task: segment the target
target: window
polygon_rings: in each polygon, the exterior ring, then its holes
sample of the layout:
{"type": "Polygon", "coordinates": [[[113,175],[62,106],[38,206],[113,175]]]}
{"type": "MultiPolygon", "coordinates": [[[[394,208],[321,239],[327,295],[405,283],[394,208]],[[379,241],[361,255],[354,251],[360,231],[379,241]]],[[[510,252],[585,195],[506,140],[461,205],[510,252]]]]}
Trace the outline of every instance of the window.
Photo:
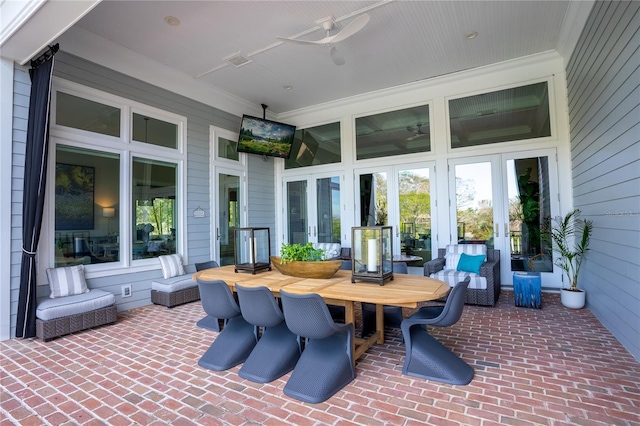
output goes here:
{"type": "Polygon", "coordinates": [[[232,141],[228,139],[222,137],[218,137],[217,142],[218,140],[218,157],[236,161],[239,161],[239,154],[236,149],[237,142],[232,141]]]}
{"type": "Polygon", "coordinates": [[[133,112],[132,129],[132,140],[175,149],[178,148],[178,127],[176,124],[153,118],[139,114],[133,112]]]}
{"type": "Polygon", "coordinates": [[[547,82],[535,84],[450,100],[449,107],[451,142],[451,148],[458,148],[551,136],[548,93],[547,82]]]}
{"type": "Polygon", "coordinates": [[[429,152],[431,148],[429,116],[429,105],[424,105],[405,109],[356,118],[355,122],[356,128],[356,156],[357,160],[377,158],[422,152],[429,152]]]}
{"type": "Polygon", "coordinates": [[[119,219],[119,155],[61,145],[56,146],[55,177],[55,254],[54,263],[55,267],[82,264],[106,263],[119,261],[120,249],[118,237],[119,219]]]}
{"type": "Polygon", "coordinates": [[[294,140],[290,157],[285,162],[285,169],[291,169],[317,165],[337,163],[341,162],[341,152],[340,123],[336,122],[305,129],[297,129],[295,133],[294,140]]]}
{"type": "Polygon", "coordinates": [[[96,272],[130,265],[156,267],[158,263],[145,261],[163,254],[179,253],[184,244],[183,219],[180,214],[183,195],[181,190],[184,180],[180,178],[186,159],[186,150],[182,150],[186,118],[62,80],[54,80],[57,91],[52,99],[56,101],[50,140],[56,145],[52,152],[55,171],[50,170],[51,206],[52,218],[48,222],[53,228],[45,228],[47,246],[55,245],[49,252],[52,263],[43,264],[43,268],[82,264],[90,265],[91,270],[96,272]],[[104,134],[117,137],[105,139],[104,134]]]}
{"type": "Polygon", "coordinates": [[[177,165],[163,162],[134,157],[132,171],[132,204],[135,208],[134,217],[132,217],[133,228],[132,239],[132,247],[133,259],[156,257],[160,255],[176,253],[175,241],[176,237],[177,210],[175,206],[177,173],[177,165]]]}
{"type": "Polygon", "coordinates": [[[102,134],[111,136],[120,137],[121,109],[104,104],[68,94],[63,92],[57,92],[56,101],[56,124],[73,128],[102,134]]]}

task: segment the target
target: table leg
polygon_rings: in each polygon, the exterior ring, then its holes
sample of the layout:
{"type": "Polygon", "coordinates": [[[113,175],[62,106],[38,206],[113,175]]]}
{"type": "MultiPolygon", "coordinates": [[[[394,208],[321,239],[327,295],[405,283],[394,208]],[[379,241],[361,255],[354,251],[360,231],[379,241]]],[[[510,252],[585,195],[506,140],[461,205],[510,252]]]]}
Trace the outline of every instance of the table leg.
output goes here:
{"type": "Polygon", "coordinates": [[[376,304],[376,331],[378,338],[378,344],[384,344],[384,313],[383,306],[385,305],[380,304],[376,304]]]}
{"type": "MultiPolygon", "coordinates": [[[[354,301],[345,301],[345,324],[352,323],[355,329],[355,316],[354,301]]],[[[361,355],[356,352],[356,340],[355,337],[352,341],[352,350],[354,366],[356,359],[361,355]]]]}

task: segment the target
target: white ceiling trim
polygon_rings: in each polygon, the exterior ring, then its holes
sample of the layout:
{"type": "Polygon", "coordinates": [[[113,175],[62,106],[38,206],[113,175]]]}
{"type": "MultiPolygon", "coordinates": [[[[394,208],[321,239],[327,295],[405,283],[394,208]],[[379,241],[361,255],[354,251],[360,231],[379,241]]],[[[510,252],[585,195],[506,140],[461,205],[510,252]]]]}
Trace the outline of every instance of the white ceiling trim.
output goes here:
{"type": "Polygon", "coordinates": [[[14,5],[12,1],[2,3],[3,28],[5,24],[4,13],[14,14],[10,17],[11,21],[7,24],[10,29],[10,34],[2,34],[2,56],[13,60],[22,66],[39,54],[51,44],[98,4],[101,0],[78,0],[74,1],[57,1],[33,2],[33,8],[24,7],[20,10],[12,10],[8,5],[14,5]]]}
{"type": "Polygon", "coordinates": [[[593,7],[595,0],[583,0],[579,1],[571,1],[565,15],[563,23],[556,46],[556,49],[565,60],[565,65],[568,63],[575,48],[593,7]]]}

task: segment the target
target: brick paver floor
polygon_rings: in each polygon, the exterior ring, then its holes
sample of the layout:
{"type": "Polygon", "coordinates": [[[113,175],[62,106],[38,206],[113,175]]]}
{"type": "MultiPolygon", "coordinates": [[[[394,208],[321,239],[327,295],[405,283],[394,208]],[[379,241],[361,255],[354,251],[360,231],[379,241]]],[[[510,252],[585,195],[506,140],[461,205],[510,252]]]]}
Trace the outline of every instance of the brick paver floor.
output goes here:
{"type": "Polygon", "coordinates": [[[285,396],[282,391],[289,375],[266,385],[240,379],[237,368],[218,373],[198,367],[197,362],[218,333],[196,327],[194,323],[204,315],[199,301],[171,309],[159,306],[148,306],[120,313],[116,324],[66,336],[47,343],[34,339],[0,342],[1,391],[0,425],[241,425],[245,424],[352,425],[640,425],[640,365],[587,309],[574,311],[561,307],[558,294],[544,294],[542,309],[515,308],[512,292],[503,292],[496,307],[466,306],[461,321],[449,328],[429,328],[432,334],[476,369],[474,379],[468,386],[448,385],[401,375],[404,352],[399,330],[387,330],[386,344],[372,347],[356,364],[357,378],[326,402],[319,404],[303,403],[285,396]]]}

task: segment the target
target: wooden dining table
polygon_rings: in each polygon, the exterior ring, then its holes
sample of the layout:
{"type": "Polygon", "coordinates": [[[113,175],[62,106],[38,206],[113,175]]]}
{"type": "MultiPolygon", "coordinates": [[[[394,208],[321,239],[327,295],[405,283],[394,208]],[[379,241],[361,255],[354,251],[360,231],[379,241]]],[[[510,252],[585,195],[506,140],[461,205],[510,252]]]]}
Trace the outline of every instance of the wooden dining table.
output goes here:
{"type": "Polygon", "coordinates": [[[419,302],[434,300],[447,295],[451,287],[443,281],[421,276],[405,274],[394,274],[394,279],[386,281],[384,285],[362,282],[351,283],[351,270],[338,270],[332,278],[324,279],[303,278],[284,275],[274,269],[253,274],[241,271],[235,273],[233,265],[199,271],[193,275],[194,280],[198,278],[205,280],[223,280],[235,292],[235,283],[247,287],[265,286],[278,298],[280,289],[296,294],[315,293],[319,295],[330,305],[345,306],[345,322],[355,324],[355,302],[368,302],[376,305],[376,332],[368,337],[355,339],[353,348],[354,360],[358,358],[372,345],[384,343],[384,323],[383,306],[387,305],[411,308],[417,308],[419,302]]]}

